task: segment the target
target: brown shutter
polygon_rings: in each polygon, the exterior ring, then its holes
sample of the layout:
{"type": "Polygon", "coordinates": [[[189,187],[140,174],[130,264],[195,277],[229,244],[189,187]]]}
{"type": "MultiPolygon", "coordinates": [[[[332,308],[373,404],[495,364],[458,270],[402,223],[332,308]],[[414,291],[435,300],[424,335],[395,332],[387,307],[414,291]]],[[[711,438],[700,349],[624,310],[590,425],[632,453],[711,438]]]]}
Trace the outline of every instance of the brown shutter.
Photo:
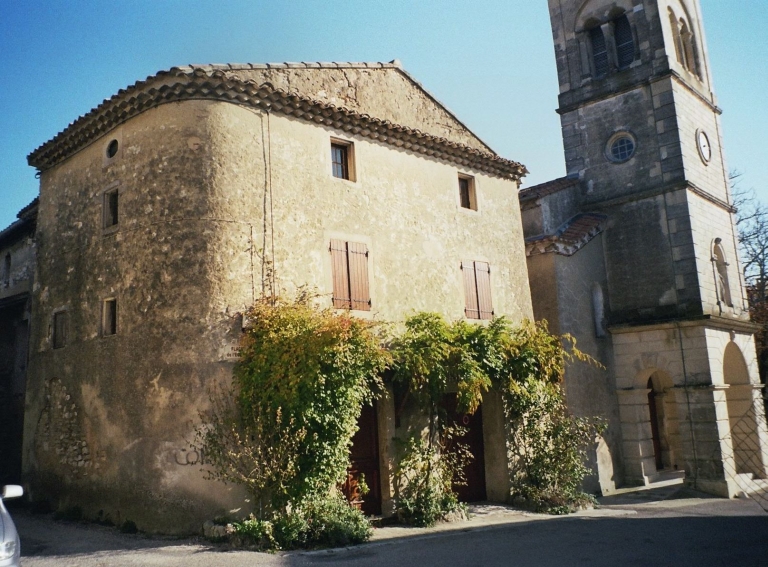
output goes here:
{"type": "Polygon", "coordinates": [[[469,261],[461,262],[461,267],[463,275],[465,298],[465,317],[472,319],[480,319],[480,314],[478,304],[478,300],[476,283],[474,262],[469,261]]]}
{"type": "Polygon", "coordinates": [[[347,309],[351,309],[349,279],[349,270],[347,252],[347,242],[340,240],[331,240],[330,249],[332,258],[333,292],[333,306],[336,308],[347,309]]]}
{"type": "Polygon", "coordinates": [[[477,288],[479,315],[479,319],[493,319],[493,310],[491,298],[490,273],[490,267],[488,262],[474,262],[477,288]]]}
{"type": "Polygon", "coordinates": [[[371,308],[368,273],[368,250],[366,244],[350,242],[348,243],[348,256],[351,308],[355,310],[369,311],[371,308]]]}

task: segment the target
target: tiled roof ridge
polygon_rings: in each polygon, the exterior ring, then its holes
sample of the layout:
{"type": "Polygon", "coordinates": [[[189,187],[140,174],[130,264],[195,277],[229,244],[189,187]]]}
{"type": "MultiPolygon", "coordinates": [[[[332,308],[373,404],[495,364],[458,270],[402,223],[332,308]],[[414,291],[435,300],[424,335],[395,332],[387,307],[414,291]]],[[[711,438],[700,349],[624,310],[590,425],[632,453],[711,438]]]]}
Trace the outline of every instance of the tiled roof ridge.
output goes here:
{"type": "MultiPolygon", "coordinates": [[[[491,152],[486,152],[411,128],[394,123],[277,88],[269,83],[258,84],[252,80],[243,80],[236,76],[230,76],[226,72],[255,68],[250,64],[217,65],[173,67],[123,89],[72,123],[64,130],[29,154],[27,163],[42,171],[69,157],[105,133],[139,113],[164,103],[195,99],[207,99],[220,100],[278,112],[333,127],[419,153],[473,167],[499,177],[520,180],[528,171],[521,163],[505,159],[491,152]],[[189,81],[154,88],[150,85],[168,76],[183,77],[189,81]]],[[[391,63],[361,64],[357,65],[400,68],[396,61],[391,63]]]]}
{"type": "Polygon", "coordinates": [[[577,176],[566,176],[525,188],[521,189],[518,194],[520,201],[535,199],[558,192],[578,184],[580,180],[577,176]]]}
{"type": "Polygon", "coordinates": [[[552,234],[546,234],[525,238],[527,256],[539,254],[554,253],[565,256],[572,256],[599,234],[605,230],[609,217],[603,213],[588,212],[577,214],[566,221],[552,234]]]}

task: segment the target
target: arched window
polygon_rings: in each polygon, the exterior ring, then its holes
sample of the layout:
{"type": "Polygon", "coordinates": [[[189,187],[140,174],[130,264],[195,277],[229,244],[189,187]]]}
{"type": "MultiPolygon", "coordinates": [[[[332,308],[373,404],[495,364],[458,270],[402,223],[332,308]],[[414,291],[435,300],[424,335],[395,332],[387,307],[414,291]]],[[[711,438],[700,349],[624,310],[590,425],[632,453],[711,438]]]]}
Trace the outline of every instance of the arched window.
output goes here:
{"type": "Polygon", "coordinates": [[[605,321],[604,295],[602,288],[598,283],[594,283],[592,287],[593,316],[595,329],[595,337],[602,338],[606,336],[605,321]]]}
{"type": "Polygon", "coordinates": [[[593,57],[595,77],[600,78],[606,76],[609,68],[609,63],[607,46],[604,34],[600,26],[596,26],[589,31],[593,57]]]}
{"type": "Polygon", "coordinates": [[[635,57],[635,47],[631,28],[628,19],[626,15],[623,15],[614,21],[614,33],[617,55],[617,64],[619,69],[624,69],[630,66],[635,57]]]}
{"type": "Polygon", "coordinates": [[[723,247],[722,247],[720,238],[716,238],[714,242],[712,260],[715,265],[716,283],[719,297],[719,301],[730,307],[733,307],[727,269],[728,265],[723,247]]]}
{"type": "Polygon", "coordinates": [[[670,20],[675,46],[675,50],[678,62],[686,69],[700,78],[702,77],[698,48],[695,36],[687,21],[683,18],[678,19],[670,7],[669,12],[670,20]]]}

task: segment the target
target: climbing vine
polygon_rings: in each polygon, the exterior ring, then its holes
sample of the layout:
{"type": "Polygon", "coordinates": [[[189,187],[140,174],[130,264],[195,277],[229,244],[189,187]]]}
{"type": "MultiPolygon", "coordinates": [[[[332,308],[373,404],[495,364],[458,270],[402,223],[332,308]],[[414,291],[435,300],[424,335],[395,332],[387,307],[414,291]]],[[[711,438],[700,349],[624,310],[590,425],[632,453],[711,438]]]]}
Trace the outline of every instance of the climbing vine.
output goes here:
{"type": "Polygon", "coordinates": [[[203,425],[198,431],[199,444],[204,447],[211,478],[245,485],[259,504],[259,515],[263,518],[329,494],[345,478],[351,442],[363,404],[372,402],[381,387],[380,377],[389,360],[373,323],[316,306],[313,295],[304,294],[294,300],[267,298],[256,303],[246,315],[251,324],[244,334],[231,388],[216,396],[210,410],[202,414],[203,425]]]}
{"type": "Polygon", "coordinates": [[[415,523],[431,523],[455,509],[454,485],[461,481],[460,471],[471,455],[461,443],[452,442],[453,452],[440,450],[447,436],[461,436],[461,429],[450,423],[442,401],[451,387],[457,392],[457,412],[473,414],[490,388],[502,393],[509,432],[508,437],[512,457],[511,482],[513,497],[537,509],[560,511],[579,504],[587,497],[578,490],[588,470],[583,464],[587,448],[600,428],[595,420],[575,418],[568,412],[561,384],[567,363],[575,361],[597,364],[592,358],[577,349],[575,340],[571,335],[557,336],[549,333],[546,322],[534,323],[526,321],[516,327],[505,317],[494,318],[487,326],[461,322],[448,323],[439,314],[419,313],[406,320],[404,333],[392,342],[394,378],[414,399],[427,419],[428,432],[426,440],[418,436],[408,442],[397,476],[400,514],[415,519],[415,523]]]}

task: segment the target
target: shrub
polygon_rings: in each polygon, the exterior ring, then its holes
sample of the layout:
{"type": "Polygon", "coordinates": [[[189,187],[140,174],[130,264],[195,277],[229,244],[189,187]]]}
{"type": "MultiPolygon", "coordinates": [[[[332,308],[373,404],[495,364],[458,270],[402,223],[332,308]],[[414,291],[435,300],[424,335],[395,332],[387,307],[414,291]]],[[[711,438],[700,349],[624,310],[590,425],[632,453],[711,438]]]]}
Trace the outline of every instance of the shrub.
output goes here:
{"type": "Polygon", "coordinates": [[[345,477],[349,459],[349,449],[363,403],[370,403],[380,388],[380,375],[389,359],[372,322],[317,307],[309,295],[303,294],[294,301],[266,298],[256,303],[246,315],[251,325],[244,335],[231,389],[212,394],[212,409],[201,414],[203,425],[197,430],[197,444],[202,447],[209,465],[209,478],[241,484],[251,492],[258,504],[257,516],[265,520],[288,507],[300,510],[305,502],[325,495],[345,477]]]}
{"type": "MultiPolygon", "coordinates": [[[[442,520],[449,514],[459,511],[465,511],[465,507],[461,504],[452,488],[453,484],[462,482],[464,464],[471,456],[465,446],[458,445],[457,450],[449,452],[443,447],[432,446],[420,437],[413,437],[407,443],[403,455],[395,474],[395,483],[398,488],[397,501],[397,510],[398,520],[404,523],[427,528],[442,520]]],[[[445,436],[452,437],[451,432],[446,431],[445,436]]]]}
{"type": "Polygon", "coordinates": [[[352,507],[339,492],[334,491],[329,495],[322,498],[309,499],[302,507],[278,514],[270,521],[253,518],[232,524],[231,541],[236,545],[254,546],[266,550],[332,547],[358,544],[368,540],[372,532],[371,524],[360,511],[352,507]]]}

